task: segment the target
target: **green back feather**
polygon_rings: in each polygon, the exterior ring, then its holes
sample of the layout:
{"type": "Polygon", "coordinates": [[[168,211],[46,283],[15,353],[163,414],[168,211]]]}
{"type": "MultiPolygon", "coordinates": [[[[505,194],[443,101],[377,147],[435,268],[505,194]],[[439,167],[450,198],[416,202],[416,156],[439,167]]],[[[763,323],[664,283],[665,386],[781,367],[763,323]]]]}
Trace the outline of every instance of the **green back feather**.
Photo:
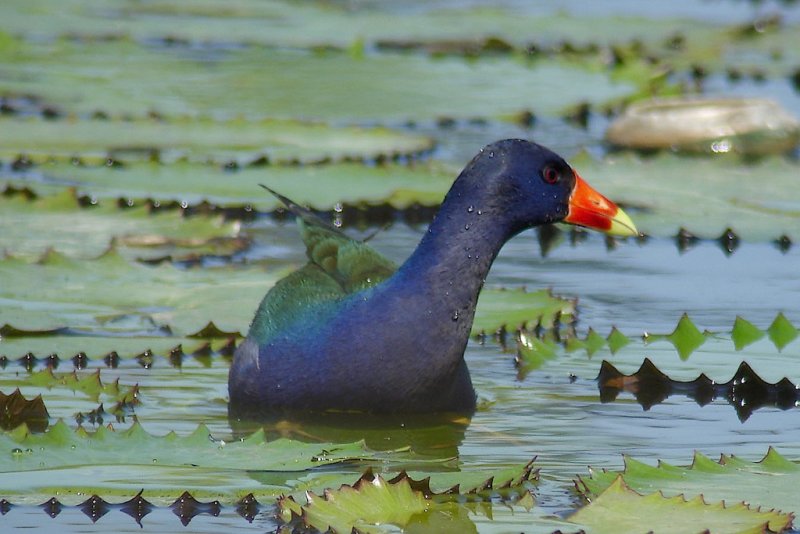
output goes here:
{"type": "Polygon", "coordinates": [[[309,261],[306,265],[277,282],[266,294],[257,311],[250,329],[250,336],[263,343],[295,322],[306,318],[323,320],[326,311],[334,311],[334,303],[345,296],[379,283],[393,274],[397,266],[363,242],[352,239],[335,227],[327,223],[308,210],[266,187],[262,186],[277,197],[296,215],[309,261]],[[313,307],[318,308],[319,316],[308,318],[308,310],[313,307]]]}

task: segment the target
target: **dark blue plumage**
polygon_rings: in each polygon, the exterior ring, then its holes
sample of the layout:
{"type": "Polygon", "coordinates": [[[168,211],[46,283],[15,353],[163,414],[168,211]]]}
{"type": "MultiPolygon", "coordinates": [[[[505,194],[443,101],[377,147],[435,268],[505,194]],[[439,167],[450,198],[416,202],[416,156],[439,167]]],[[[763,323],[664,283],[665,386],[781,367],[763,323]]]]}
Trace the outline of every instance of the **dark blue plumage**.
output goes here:
{"type": "MultiPolygon", "coordinates": [[[[473,412],[476,397],[463,356],[469,336],[478,296],[491,265],[503,244],[519,231],[537,225],[564,220],[570,213],[572,193],[580,179],[560,156],[541,146],[524,140],[504,140],[485,147],[463,170],[446,196],[435,219],[411,257],[395,271],[393,265],[364,244],[352,240],[284,200],[299,217],[310,260],[306,266],[276,284],[263,299],[245,341],[237,349],[228,379],[232,413],[251,415],[293,411],[426,412],[473,412]]],[[[626,226],[630,221],[620,210],[618,219],[626,226]]]]}

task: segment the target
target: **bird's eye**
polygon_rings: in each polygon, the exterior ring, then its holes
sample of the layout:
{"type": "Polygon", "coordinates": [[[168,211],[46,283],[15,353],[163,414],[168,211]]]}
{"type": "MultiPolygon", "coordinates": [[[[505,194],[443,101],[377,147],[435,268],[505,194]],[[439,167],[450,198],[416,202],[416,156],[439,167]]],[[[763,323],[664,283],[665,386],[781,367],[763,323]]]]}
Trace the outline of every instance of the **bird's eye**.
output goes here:
{"type": "Polygon", "coordinates": [[[542,171],[542,177],[545,182],[549,184],[554,184],[558,182],[560,178],[560,174],[558,170],[551,166],[546,166],[542,171]]]}

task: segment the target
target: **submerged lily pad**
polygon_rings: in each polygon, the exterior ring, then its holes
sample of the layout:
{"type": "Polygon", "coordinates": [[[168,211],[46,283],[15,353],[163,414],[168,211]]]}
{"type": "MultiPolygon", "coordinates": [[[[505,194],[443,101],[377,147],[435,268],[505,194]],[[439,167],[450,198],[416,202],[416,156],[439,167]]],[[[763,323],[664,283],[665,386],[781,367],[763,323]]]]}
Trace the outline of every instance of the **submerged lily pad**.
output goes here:
{"type": "Polygon", "coordinates": [[[0,341],[0,355],[12,359],[17,359],[29,353],[40,359],[50,355],[56,355],[62,360],[73,359],[74,366],[78,368],[108,357],[112,353],[122,360],[134,358],[146,352],[153,354],[153,359],[164,358],[173,361],[178,353],[199,358],[215,356],[222,351],[230,351],[234,336],[218,339],[163,336],[138,336],[132,337],[115,335],[109,336],[96,335],[86,336],[76,335],[33,336],[23,335],[11,337],[4,336],[0,341]]]}

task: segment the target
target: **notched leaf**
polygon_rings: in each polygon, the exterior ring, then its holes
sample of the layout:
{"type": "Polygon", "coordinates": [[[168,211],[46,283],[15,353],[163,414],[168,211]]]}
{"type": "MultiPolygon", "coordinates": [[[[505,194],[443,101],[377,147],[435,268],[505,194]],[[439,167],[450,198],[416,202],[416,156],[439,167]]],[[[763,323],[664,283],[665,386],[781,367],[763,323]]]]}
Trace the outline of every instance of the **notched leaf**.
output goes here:
{"type": "Polygon", "coordinates": [[[742,362],[734,375],[728,382],[722,383],[714,382],[703,373],[691,381],[675,381],[661,371],[646,357],[641,366],[635,373],[628,375],[622,373],[612,364],[604,360],[597,378],[601,402],[613,402],[622,391],[633,394],[638,403],[646,410],[657,404],[664,402],[670,395],[683,395],[693,399],[702,407],[716,399],[724,399],[735,409],[740,420],[746,421],[754,411],[764,407],[775,407],[786,410],[796,407],[800,399],[800,389],[785,377],[774,384],[764,381],[746,362],[742,362]]]}
{"type": "Polygon", "coordinates": [[[11,430],[25,423],[31,432],[44,432],[47,428],[49,424],[49,414],[41,395],[29,400],[24,397],[18,387],[15,391],[8,395],[0,391],[0,427],[4,430],[11,430]]]}
{"type": "MultiPolygon", "coordinates": [[[[731,455],[721,455],[717,462],[696,451],[691,465],[686,467],[675,466],[661,461],[654,467],[625,455],[624,460],[624,470],[619,472],[590,468],[590,477],[579,477],[575,482],[576,489],[588,500],[595,501],[609,488],[623,480],[625,485],[638,492],[649,492],[657,489],[665,496],[702,495],[708,501],[723,501],[727,503],[748,503],[752,510],[775,515],[769,519],[769,532],[777,532],[789,527],[794,513],[783,514],[774,510],[797,510],[798,503],[796,489],[800,475],[800,465],[795,461],[788,460],[771,447],[765,456],[757,462],[750,462],[731,455]]],[[[737,529],[718,527],[724,531],[751,531],[741,527],[737,529]]],[[[762,532],[765,530],[753,527],[753,532],[762,532]]],[[[686,531],[678,527],[677,531],[686,531]]]]}
{"type": "Polygon", "coordinates": [[[213,321],[209,321],[208,324],[193,334],[189,334],[185,337],[192,338],[208,339],[221,338],[229,339],[232,338],[242,338],[241,333],[237,331],[228,332],[224,331],[217,327],[213,321]]]}
{"type": "Polygon", "coordinates": [[[209,502],[201,502],[194,498],[188,491],[184,491],[184,493],[169,506],[173,512],[180,520],[183,526],[187,526],[195,516],[202,514],[208,514],[215,517],[220,514],[221,508],[220,502],[216,500],[209,502]]]}
{"type": "Polygon", "coordinates": [[[708,504],[702,494],[689,499],[681,495],[666,497],[660,492],[643,495],[631,489],[620,474],[608,487],[588,504],[567,518],[571,522],[584,527],[594,533],[643,532],[782,532],[790,528],[794,517],[792,513],[785,513],[753,507],[742,502],[731,504],[723,502],[708,504]]]}

